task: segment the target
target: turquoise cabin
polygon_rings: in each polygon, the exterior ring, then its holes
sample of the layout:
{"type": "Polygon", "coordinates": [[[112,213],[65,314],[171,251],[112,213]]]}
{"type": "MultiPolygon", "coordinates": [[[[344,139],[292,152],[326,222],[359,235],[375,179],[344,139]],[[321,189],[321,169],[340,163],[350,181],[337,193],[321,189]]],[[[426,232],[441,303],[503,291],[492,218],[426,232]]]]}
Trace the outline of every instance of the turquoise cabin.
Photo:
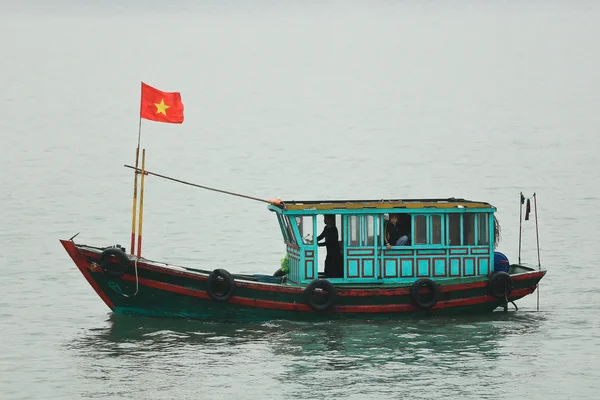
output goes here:
{"type": "Polygon", "coordinates": [[[288,263],[287,283],[304,286],[318,278],[325,278],[334,284],[345,283],[411,283],[422,277],[438,281],[465,277],[486,276],[493,270],[496,235],[495,207],[485,202],[448,198],[449,199],[337,201],[295,201],[269,205],[268,208],[276,214],[286,247],[288,263]],[[323,260],[327,249],[319,246],[315,240],[324,228],[322,220],[325,215],[334,215],[338,231],[343,277],[332,278],[325,276],[323,260]],[[399,214],[409,233],[409,242],[402,246],[387,247],[385,243],[386,223],[390,214],[399,214]]]}

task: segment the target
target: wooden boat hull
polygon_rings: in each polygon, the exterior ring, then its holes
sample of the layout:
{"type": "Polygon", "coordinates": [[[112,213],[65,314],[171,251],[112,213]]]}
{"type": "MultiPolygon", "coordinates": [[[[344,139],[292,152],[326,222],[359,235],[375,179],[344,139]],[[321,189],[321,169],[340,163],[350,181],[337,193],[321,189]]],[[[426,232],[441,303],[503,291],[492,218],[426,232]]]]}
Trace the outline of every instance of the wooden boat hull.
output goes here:
{"type": "Polygon", "coordinates": [[[91,286],[113,312],[120,314],[219,321],[257,321],[282,319],[295,320],[350,319],[386,319],[404,316],[480,313],[490,312],[510,301],[514,301],[534,292],[537,284],[547,272],[516,266],[511,274],[513,289],[503,300],[490,295],[487,276],[451,279],[440,281],[440,296],[438,302],[429,309],[423,309],[415,305],[411,296],[410,284],[353,285],[349,284],[336,285],[337,297],[335,305],[326,311],[316,311],[308,305],[305,288],[281,283],[278,278],[235,275],[235,293],[225,301],[213,300],[207,292],[207,283],[210,272],[173,266],[142,259],[135,261],[132,257],[122,276],[114,276],[107,273],[99,266],[102,248],[75,244],[71,241],[60,240],[64,247],[91,286]]]}

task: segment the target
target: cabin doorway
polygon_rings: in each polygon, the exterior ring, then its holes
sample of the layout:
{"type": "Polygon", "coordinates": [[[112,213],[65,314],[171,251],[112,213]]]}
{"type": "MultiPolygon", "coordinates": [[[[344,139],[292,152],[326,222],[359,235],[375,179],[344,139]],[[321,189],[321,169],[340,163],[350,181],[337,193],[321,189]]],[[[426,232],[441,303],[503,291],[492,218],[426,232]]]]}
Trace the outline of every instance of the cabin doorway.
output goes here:
{"type": "MultiPolygon", "coordinates": [[[[336,213],[334,216],[335,225],[338,235],[339,258],[340,268],[343,268],[344,262],[344,239],[344,222],[342,216],[336,213]]],[[[317,253],[318,267],[318,273],[321,278],[325,277],[325,264],[327,256],[327,250],[325,246],[320,246],[316,245],[315,248],[317,253]]],[[[325,227],[324,216],[332,214],[320,214],[316,216],[316,229],[315,244],[317,244],[317,238],[324,232],[325,227]]],[[[325,243],[325,238],[318,240],[319,243],[325,243]]]]}

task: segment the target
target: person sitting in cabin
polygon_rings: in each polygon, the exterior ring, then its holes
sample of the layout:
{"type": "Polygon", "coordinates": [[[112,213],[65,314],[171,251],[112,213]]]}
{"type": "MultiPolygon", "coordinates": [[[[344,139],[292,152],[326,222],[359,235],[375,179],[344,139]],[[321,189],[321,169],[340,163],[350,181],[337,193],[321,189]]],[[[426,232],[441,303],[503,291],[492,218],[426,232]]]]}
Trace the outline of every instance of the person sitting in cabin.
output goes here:
{"type": "Polygon", "coordinates": [[[330,278],[343,277],[343,268],[341,260],[341,254],[338,239],[338,230],[335,224],[335,215],[325,215],[324,218],[325,227],[322,232],[317,238],[317,242],[325,238],[325,242],[318,243],[318,246],[325,246],[327,250],[327,254],[325,262],[325,275],[330,278]]]}
{"type": "Polygon", "coordinates": [[[390,219],[386,226],[385,239],[385,244],[388,250],[393,246],[403,246],[407,244],[409,239],[410,227],[406,224],[402,224],[399,222],[399,218],[398,214],[390,214],[390,219]]]}

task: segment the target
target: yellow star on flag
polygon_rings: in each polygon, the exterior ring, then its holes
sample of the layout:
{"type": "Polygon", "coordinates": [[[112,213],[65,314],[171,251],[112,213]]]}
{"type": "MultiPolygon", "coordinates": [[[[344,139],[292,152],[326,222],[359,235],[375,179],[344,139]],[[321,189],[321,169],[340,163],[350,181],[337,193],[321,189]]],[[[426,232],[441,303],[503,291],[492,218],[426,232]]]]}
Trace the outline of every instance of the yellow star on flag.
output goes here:
{"type": "Polygon", "coordinates": [[[167,116],[166,111],[166,110],[171,107],[169,106],[164,103],[164,98],[163,100],[162,98],[160,103],[154,103],[154,104],[157,108],[156,114],[162,113],[163,115],[167,116]]]}

